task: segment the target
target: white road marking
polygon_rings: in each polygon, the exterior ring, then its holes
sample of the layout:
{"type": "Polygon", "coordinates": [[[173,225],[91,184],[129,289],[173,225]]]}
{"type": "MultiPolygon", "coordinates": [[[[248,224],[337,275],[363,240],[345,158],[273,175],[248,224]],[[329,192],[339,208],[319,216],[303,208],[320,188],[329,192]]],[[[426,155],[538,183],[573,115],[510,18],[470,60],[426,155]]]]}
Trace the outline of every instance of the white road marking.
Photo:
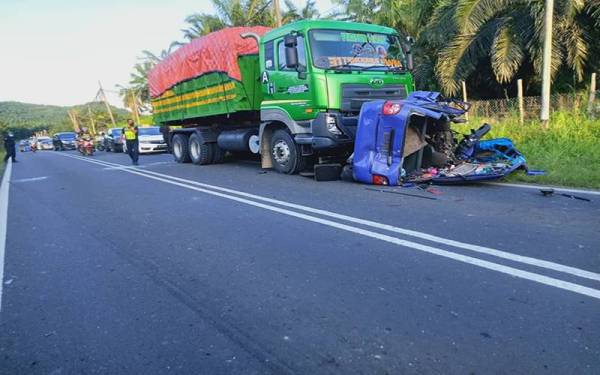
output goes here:
{"type": "Polygon", "coordinates": [[[2,300],[4,273],[4,264],[6,244],[7,232],[8,203],[9,199],[9,185],[12,169],[12,162],[8,161],[0,186],[0,312],[2,305],[2,300]]]}
{"type": "Polygon", "coordinates": [[[582,194],[595,195],[600,195],[600,191],[596,190],[576,189],[548,186],[532,184],[520,184],[497,182],[486,182],[485,184],[489,185],[509,187],[518,188],[532,189],[537,190],[545,188],[551,188],[559,192],[566,192],[582,194]]]}
{"type": "Polygon", "coordinates": [[[153,163],[146,164],[134,166],[132,165],[128,166],[117,164],[115,164],[119,166],[110,167],[106,167],[101,170],[118,170],[136,168],[145,168],[153,166],[167,164],[171,164],[168,162],[155,162],[153,163]]]}
{"type": "MultiPolygon", "coordinates": [[[[512,253],[487,247],[462,242],[440,237],[422,232],[412,230],[336,213],[329,211],[283,201],[208,184],[172,176],[152,171],[145,170],[144,173],[185,183],[228,193],[299,210],[367,226],[378,229],[401,234],[452,247],[475,252],[534,266],[568,274],[575,276],[597,281],[600,281],[600,274],[589,271],[544,260],[512,253]]],[[[102,161],[97,161],[109,165],[114,165],[115,169],[132,168],[130,167],[124,167],[117,163],[102,161]]]]}
{"type": "Polygon", "coordinates": [[[44,180],[48,178],[47,176],[39,176],[41,177],[37,177],[29,178],[19,179],[11,181],[11,183],[15,183],[30,182],[44,180]]]}
{"type": "MultiPolygon", "coordinates": [[[[219,197],[275,212],[346,231],[405,247],[440,256],[521,278],[594,298],[600,299],[600,290],[534,273],[484,260],[413,242],[356,227],[309,215],[253,201],[243,198],[202,188],[160,177],[150,175],[144,171],[138,171],[131,169],[124,169],[122,171],[154,180],[219,197]]],[[[76,157],[80,160],[106,166],[105,162],[76,157]]]]}

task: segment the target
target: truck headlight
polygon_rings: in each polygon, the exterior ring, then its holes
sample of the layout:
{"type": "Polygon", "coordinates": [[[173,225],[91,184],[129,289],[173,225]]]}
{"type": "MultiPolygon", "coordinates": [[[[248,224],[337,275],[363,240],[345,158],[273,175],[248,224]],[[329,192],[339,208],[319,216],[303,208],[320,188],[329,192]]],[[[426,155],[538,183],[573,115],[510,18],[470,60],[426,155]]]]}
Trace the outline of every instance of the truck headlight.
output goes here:
{"type": "Polygon", "coordinates": [[[331,133],[335,135],[341,135],[342,133],[338,126],[337,125],[337,118],[334,116],[327,116],[326,119],[326,124],[327,130],[331,133]]]}

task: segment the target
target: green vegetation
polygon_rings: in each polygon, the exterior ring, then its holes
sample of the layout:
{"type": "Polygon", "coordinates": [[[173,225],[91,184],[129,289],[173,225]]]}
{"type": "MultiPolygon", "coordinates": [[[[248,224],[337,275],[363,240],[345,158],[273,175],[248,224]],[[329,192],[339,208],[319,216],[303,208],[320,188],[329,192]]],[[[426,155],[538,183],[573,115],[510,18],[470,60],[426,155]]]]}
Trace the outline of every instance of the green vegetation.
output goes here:
{"type": "MultiPolygon", "coordinates": [[[[69,119],[68,112],[70,110],[77,114],[79,120],[82,126],[91,127],[88,105],[94,121],[98,130],[104,127],[110,127],[110,118],[104,104],[100,102],[95,102],[69,107],[46,105],[31,104],[18,102],[0,102],[0,134],[4,134],[9,129],[13,131],[17,139],[29,137],[33,132],[45,130],[50,134],[59,131],[66,131],[73,130],[73,125],[69,119]]],[[[127,118],[131,118],[131,113],[123,109],[111,107],[116,120],[120,125],[124,124],[127,118]]]]}
{"type": "MultiPolygon", "coordinates": [[[[396,28],[401,34],[413,36],[417,42],[414,47],[417,85],[419,89],[429,89],[451,95],[459,95],[460,81],[466,81],[471,98],[500,98],[505,96],[507,91],[515,92],[515,81],[520,78],[524,80],[526,95],[539,95],[540,87],[544,4],[543,0],[385,0],[334,0],[342,6],[341,17],[350,20],[375,23],[396,28]]],[[[556,0],[554,11],[554,46],[552,60],[552,71],[555,84],[555,92],[585,87],[584,77],[589,77],[589,72],[600,70],[600,45],[594,42],[600,38],[600,0],[556,0]]]]}
{"type": "Polygon", "coordinates": [[[506,137],[512,139],[517,147],[526,157],[529,168],[534,169],[544,169],[548,174],[544,176],[528,176],[521,172],[514,173],[507,181],[514,182],[524,182],[553,185],[558,185],[600,189],[600,119],[592,120],[582,113],[575,111],[573,112],[555,112],[551,119],[551,126],[547,129],[542,129],[537,121],[527,121],[521,126],[518,117],[513,117],[499,121],[487,119],[470,119],[469,124],[456,127],[462,132],[467,133],[469,128],[473,128],[484,122],[489,122],[492,126],[492,130],[487,138],[506,137]]]}

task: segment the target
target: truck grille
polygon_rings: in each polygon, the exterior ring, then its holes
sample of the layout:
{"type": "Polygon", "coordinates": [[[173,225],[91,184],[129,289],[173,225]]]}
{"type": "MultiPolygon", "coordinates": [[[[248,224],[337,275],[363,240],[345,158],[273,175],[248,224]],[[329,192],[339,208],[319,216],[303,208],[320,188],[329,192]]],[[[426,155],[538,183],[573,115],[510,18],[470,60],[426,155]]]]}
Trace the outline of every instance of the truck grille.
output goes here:
{"type": "Polygon", "coordinates": [[[367,84],[344,84],[342,87],[342,96],[341,111],[348,113],[359,113],[363,103],[379,99],[392,100],[397,100],[406,98],[407,94],[406,89],[404,85],[388,85],[378,88],[374,88],[367,84]]]}

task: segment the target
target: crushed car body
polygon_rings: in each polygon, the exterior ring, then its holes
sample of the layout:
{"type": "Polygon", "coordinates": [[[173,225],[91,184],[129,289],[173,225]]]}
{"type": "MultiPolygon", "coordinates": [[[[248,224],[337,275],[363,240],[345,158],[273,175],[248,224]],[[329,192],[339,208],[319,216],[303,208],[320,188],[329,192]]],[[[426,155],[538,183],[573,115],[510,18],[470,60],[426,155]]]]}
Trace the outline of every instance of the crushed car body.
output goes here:
{"type": "Polygon", "coordinates": [[[510,139],[504,138],[482,140],[492,127],[486,124],[457,140],[458,134],[451,127],[451,123],[465,123],[463,115],[468,111],[469,104],[461,101],[445,98],[438,92],[415,91],[403,100],[386,101],[381,100],[365,103],[362,107],[359,117],[351,166],[353,178],[357,181],[370,184],[395,186],[407,182],[429,182],[437,184],[458,184],[499,179],[518,169],[526,169],[526,159],[516,148],[510,139]]]}

